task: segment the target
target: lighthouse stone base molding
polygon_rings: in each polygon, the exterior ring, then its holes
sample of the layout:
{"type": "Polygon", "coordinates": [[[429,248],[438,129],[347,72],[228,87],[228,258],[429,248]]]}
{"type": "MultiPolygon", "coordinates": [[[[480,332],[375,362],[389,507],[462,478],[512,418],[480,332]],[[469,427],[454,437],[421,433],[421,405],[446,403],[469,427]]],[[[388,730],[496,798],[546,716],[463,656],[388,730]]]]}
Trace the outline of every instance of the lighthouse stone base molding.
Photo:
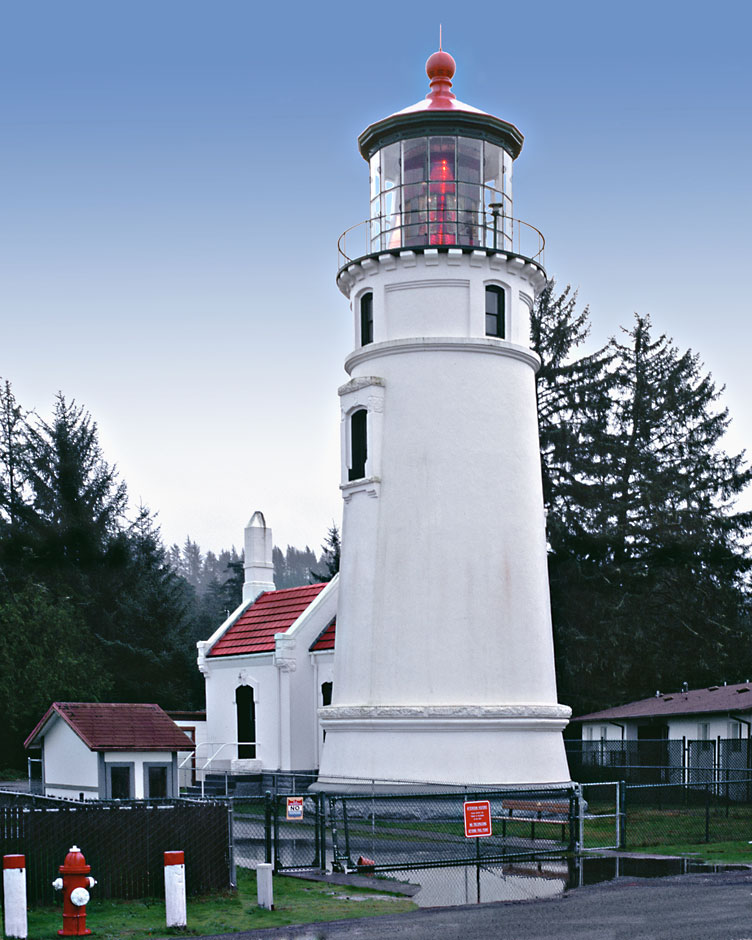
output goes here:
{"type": "Polygon", "coordinates": [[[569,772],[561,734],[571,714],[569,707],[553,704],[513,704],[507,705],[396,705],[330,706],[320,710],[321,725],[326,734],[326,764],[319,777],[318,787],[329,785],[334,788],[358,767],[358,778],[380,782],[442,784],[554,784],[569,780],[569,772]]]}

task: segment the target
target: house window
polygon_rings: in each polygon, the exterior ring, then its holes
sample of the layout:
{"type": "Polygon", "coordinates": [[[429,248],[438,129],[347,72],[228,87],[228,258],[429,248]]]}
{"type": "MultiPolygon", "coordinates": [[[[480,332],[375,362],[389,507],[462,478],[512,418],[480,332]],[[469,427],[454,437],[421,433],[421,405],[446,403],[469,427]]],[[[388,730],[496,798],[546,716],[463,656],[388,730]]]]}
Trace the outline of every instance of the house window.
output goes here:
{"type": "Polygon", "coordinates": [[[367,410],[359,409],[350,416],[350,465],[348,471],[348,477],[349,481],[365,478],[365,471],[367,456],[367,410]]]}
{"type": "Polygon", "coordinates": [[[254,689],[244,685],[236,688],[236,700],[238,747],[238,757],[242,759],[252,759],[256,757],[256,745],[255,741],[256,731],[254,689]]]}
{"type": "Polygon", "coordinates": [[[360,302],[360,321],[361,345],[363,346],[373,342],[373,294],[369,292],[362,295],[360,302]]]}
{"type": "Polygon", "coordinates": [[[157,799],[171,796],[169,785],[169,765],[165,764],[146,763],[144,766],[144,794],[145,798],[157,799]]]}
{"type": "Polygon", "coordinates": [[[332,697],[332,690],[333,686],[332,682],[324,682],[321,686],[321,691],[322,705],[325,707],[331,705],[332,697]]]}
{"type": "Polygon", "coordinates": [[[108,799],[134,799],[134,793],[133,764],[129,763],[107,763],[106,767],[107,771],[106,786],[108,799]]]}
{"type": "Polygon", "coordinates": [[[505,338],[505,296],[502,288],[495,285],[486,286],[485,295],[485,331],[486,335],[498,338],[505,338]]]}

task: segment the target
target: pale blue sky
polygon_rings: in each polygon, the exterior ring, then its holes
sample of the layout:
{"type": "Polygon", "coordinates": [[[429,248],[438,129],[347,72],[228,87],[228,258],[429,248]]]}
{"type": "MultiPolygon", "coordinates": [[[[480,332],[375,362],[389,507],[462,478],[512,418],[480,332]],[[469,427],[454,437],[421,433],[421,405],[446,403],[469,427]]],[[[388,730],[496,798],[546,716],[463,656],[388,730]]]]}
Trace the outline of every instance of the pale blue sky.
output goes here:
{"type": "Polygon", "coordinates": [[[367,124],[417,101],[427,92],[424,61],[436,47],[439,21],[458,66],[454,89],[460,99],[519,125],[527,140],[515,167],[515,214],[545,232],[547,268],[561,286],[572,282],[593,311],[593,343],[602,343],[639,310],[682,346],[695,349],[722,385],[735,422],[728,447],[739,450],[752,440],[749,394],[750,305],[746,274],[750,255],[752,95],[749,42],[752,8],[748,2],[510,3],[255,4],[238,0],[4,1],[0,10],[0,375],[11,380],[21,403],[46,415],[58,388],[88,407],[98,422],[107,457],[118,465],[132,495],[157,511],[167,543],[192,536],[207,550],[241,543],[243,526],[255,508],[264,509],[278,543],[318,546],[330,522],[340,518],[338,387],[351,343],[348,305],[335,286],[337,236],[367,215],[368,172],[356,149],[356,136],[367,124]]]}

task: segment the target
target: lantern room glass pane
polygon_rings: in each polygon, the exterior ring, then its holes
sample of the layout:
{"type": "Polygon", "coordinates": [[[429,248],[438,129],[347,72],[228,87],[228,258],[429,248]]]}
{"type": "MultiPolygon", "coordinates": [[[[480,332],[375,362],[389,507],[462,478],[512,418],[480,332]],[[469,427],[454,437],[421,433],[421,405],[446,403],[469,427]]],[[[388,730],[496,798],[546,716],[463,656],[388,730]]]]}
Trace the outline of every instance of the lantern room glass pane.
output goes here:
{"type": "Polygon", "coordinates": [[[505,152],[500,147],[485,141],[484,146],[483,175],[483,181],[485,185],[499,191],[503,191],[503,181],[504,171],[503,156],[505,152]]]}
{"type": "Polygon", "coordinates": [[[387,191],[400,185],[400,143],[398,142],[381,149],[381,192],[387,191]]]}
{"type": "Polygon", "coordinates": [[[474,185],[461,182],[458,186],[458,210],[457,215],[459,242],[463,245],[482,245],[482,201],[480,185],[474,185]]]}
{"type": "Polygon", "coordinates": [[[456,155],[455,151],[456,137],[431,137],[430,142],[430,179],[439,181],[456,180],[456,155]]]}
{"type": "Polygon", "coordinates": [[[407,184],[423,182],[427,179],[428,138],[418,138],[403,141],[403,182],[407,184]]]}
{"type": "Polygon", "coordinates": [[[437,137],[429,139],[429,194],[428,198],[429,220],[429,245],[457,244],[456,212],[457,204],[456,181],[456,137],[437,137]]]}
{"type": "Polygon", "coordinates": [[[457,177],[460,181],[472,183],[481,183],[482,141],[469,138],[460,137],[457,141],[457,162],[458,170],[457,177]]]}
{"type": "Polygon", "coordinates": [[[380,163],[381,151],[377,151],[371,158],[370,163],[371,200],[377,197],[380,191],[381,169],[380,163]]]}

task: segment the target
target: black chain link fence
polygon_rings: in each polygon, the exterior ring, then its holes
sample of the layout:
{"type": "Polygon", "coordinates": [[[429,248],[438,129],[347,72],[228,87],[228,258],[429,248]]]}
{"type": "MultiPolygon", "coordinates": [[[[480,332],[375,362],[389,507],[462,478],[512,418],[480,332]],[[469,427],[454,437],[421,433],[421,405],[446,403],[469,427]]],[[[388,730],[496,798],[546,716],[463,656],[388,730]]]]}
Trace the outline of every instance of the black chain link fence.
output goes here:
{"type": "Polygon", "coordinates": [[[0,797],[0,854],[22,854],[26,857],[28,898],[30,903],[54,904],[57,894],[51,886],[71,846],[80,846],[97,884],[94,889],[95,897],[128,899],[164,896],[164,851],[185,851],[187,893],[195,894],[227,890],[233,881],[231,809],[226,802],[196,802],[180,800],[76,803],[2,793],[0,797]]]}
{"type": "Polygon", "coordinates": [[[752,777],[742,779],[735,775],[705,783],[691,783],[679,785],[626,786],[625,834],[621,848],[652,848],[658,850],[680,852],[683,846],[689,847],[710,843],[748,841],[752,838],[752,777]]]}
{"type": "Polygon", "coordinates": [[[474,864],[503,859],[560,853],[573,847],[576,832],[577,800],[575,787],[551,789],[511,789],[383,794],[269,793],[262,797],[239,797],[234,800],[233,833],[236,865],[251,868],[261,861],[273,862],[275,870],[312,868],[340,870],[383,871],[474,864]],[[464,803],[477,800],[488,801],[492,833],[481,837],[466,837],[464,825],[464,803]]]}
{"type": "Polygon", "coordinates": [[[725,782],[744,781],[752,777],[752,741],[738,738],[719,738],[702,740],[681,739],[606,740],[567,740],[565,744],[572,779],[582,782],[592,782],[619,779],[629,784],[642,785],[669,784],[678,785],[711,784],[721,779],[725,782]]]}

